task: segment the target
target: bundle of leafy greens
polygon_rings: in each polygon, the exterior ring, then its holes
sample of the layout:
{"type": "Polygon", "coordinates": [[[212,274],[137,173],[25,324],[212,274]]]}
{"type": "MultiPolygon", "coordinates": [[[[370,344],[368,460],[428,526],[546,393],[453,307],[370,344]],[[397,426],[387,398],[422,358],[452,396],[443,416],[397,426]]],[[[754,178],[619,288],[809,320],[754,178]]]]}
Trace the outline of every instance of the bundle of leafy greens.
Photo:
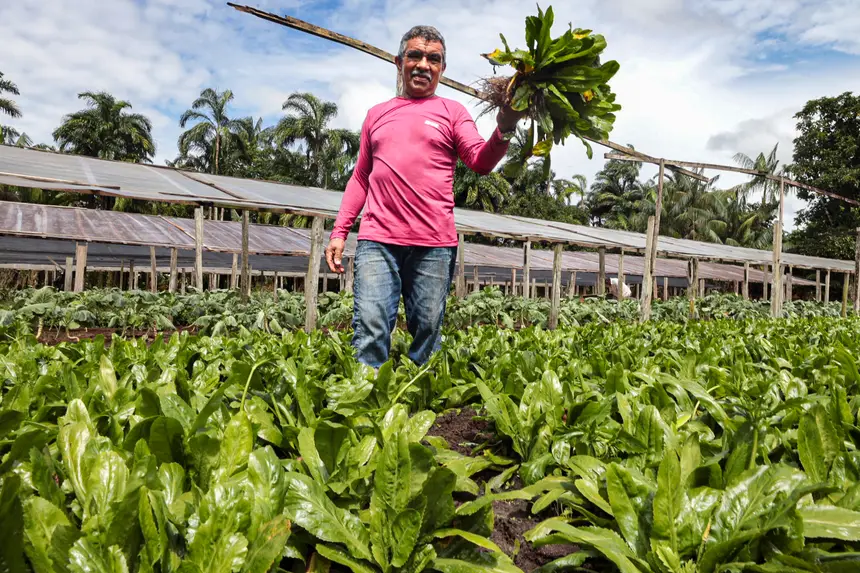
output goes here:
{"type": "Polygon", "coordinates": [[[604,37],[589,30],[571,27],[562,36],[553,39],[550,34],[554,19],[551,5],[544,13],[538,6],[538,15],[526,17],[526,42],[529,50],[511,50],[504,35],[500,35],[504,48],[483,55],[495,66],[509,65],[515,69],[513,76],[484,79],[482,87],[488,102],[485,113],[509,105],[517,111],[527,111],[531,122],[526,143],[526,156],[545,156],[545,169],[549,170],[549,153],[554,143],[560,144],[571,135],[578,137],[586,146],[588,157],[592,157],[591,147],[584,138],[606,139],[613,126],[615,114],[622,107],[616,103],[608,82],[619,70],[619,62],[611,61],[601,64],[600,57],[607,45],[604,37]]]}

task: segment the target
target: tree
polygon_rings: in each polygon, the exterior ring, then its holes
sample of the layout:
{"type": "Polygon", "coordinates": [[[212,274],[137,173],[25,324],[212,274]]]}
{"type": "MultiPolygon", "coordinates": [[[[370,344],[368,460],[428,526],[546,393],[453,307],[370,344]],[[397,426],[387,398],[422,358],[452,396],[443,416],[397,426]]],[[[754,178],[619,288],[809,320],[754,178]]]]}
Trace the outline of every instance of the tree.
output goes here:
{"type": "Polygon", "coordinates": [[[763,175],[778,175],[785,173],[785,169],[778,169],[779,163],[776,157],[778,146],[778,142],[766,157],[762,152],[754,159],[742,153],[737,153],[734,157],[735,162],[742,168],[753,170],[763,173],[762,175],[752,176],[750,181],[738,187],[738,191],[742,194],[744,200],[753,192],[762,191],[762,207],[766,206],[769,202],[778,201],[779,183],[763,175]]]}
{"type": "MultiPolygon", "coordinates": [[[[21,112],[17,105],[13,100],[4,97],[0,97],[0,112],[13,118],[17,118],[21,117],[21,112]]],[[[19,91],[15,83],[4,78],[3,72],[0,72],[0,94],[7,93],[15,95],[20,95],[19,91]]]]}
{"type": "Polygon", "coordinates": [[[87,108],[64,117],[63,122],[53,133],[60,151],[105,159],[150,163],[155,151],[155,145],[152,138],[152,122],[142,114],[128,113],[132,106],[128,101],[119,100],[105,92],[81,92],[77,98],[87,101],[87,108]]]}
{"type": "MultiPolygon", "coordinates": [[[[794,141],[793,163],[787,168],[793,177],[799,181],[854,200],[860,200],[860,97],[846,92],[836,97],[826,97],[809,101],[796,115],[798,136],[794,141]]],[[[808,202],[808,206],[798,213],[797,221],[802,228],[791,235],[792,250],[805,254],[851,259],[853,255],[853,238],[856,228],[860,223],[860,209],[842,201],[798,188],[798,197],[808,202]]]]}
{"type": "Polygon", "coordinates": [[[647,211],[646,188],[638,179],[642,163],[616,160],[609,160],[601,171],[596,174],[586,201],[592,221],[595,225],[628,230],[639,230],[636,215],[647,211]]]}
{"type": "Polygon", "coordinates": [[[306,183],[329,189],[334,175],[341,174],[353,166],[358,153],[359,135],[348,130],[328,128],[330,121],[336,117],[338,109],[335,103],[321,100],[311,93],[295,92],[284,103],[282,108],[289,113],[280,120],[274,129],[274,141],[277,145],[289,147],[299,143],[304,151],[306,170],[306,183]]]}
{"type": "Polygon", "coordinates": [[[489,212],[497,212],[505,202],[510,194],[511,186],[500,173],[494,171],[483,177],[466,166],[462,161],[458,160],[455,168],[454,179],[454,197],[456,206],[471,209],[479,209],[489,212]]]}
{"type": "Polygon", "coordinates": [[[223,157],[230,156],[234,159],[247,157],[247,141],[249,128],[254,128],[252,118],[232,119],[228,116],[227,106],[235,97],[230,89],[220,92],[207,87],[192,104],[191,109],[185,110],[178,123],[184,130],[190,121],[198,121],[195,125],[180,135],[178,142],[180,157],[177,161],[181,166],[216,174],[223,173],[222,167],[223,157]]]}

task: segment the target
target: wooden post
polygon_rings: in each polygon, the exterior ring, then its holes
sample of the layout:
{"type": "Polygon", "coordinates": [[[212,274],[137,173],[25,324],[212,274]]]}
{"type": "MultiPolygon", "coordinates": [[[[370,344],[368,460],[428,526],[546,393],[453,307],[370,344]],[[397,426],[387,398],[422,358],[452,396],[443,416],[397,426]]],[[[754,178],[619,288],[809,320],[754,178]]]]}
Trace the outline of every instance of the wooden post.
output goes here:
{"type": "MultiPolygon", "coordinates": [[[[243,211],[242,226],[241,279],[241,300],[246,303],[249,299],[251,290],[251,278],[249,258],[249,240],[250,214],[247,209],[243,211]]],[[[315,218],[314,223],[317,223],[315,218]]],[[[317,259],[317,264],[320,262],[317,259]]]]}
{"type": "Polygon", "coordinates": [[[461,232],[458,236],[459,243],[458,254],[458,268],[455,286],[455,293],[457,297],[462,298],[466,295],[465,270],[465,235],[461,232]]]}
{"type": "Polygon", "coordinates": [[[816,285],[815,296],[816,302],[821,302],[822,299],[821,294],[821,274],[820,270],[816,270],[816,285]]]}
{"type": "Polygon", "coordinates": [[[563,245],[559,243],[554,246],[554,260],[553,265],[552,288],[550,316],[549,314],[548,328],[552,330],[556,329],[558,325],[560,303],[562,263],[563,245]]]}
{"type": "Polygon", "coordinates": [[[157,292],[157,275],[156,254],[155,247],[150,247],[150,290],[153,294],[157,292]]]}
{"type": "MultiPolygon", "coordinates": [[[[646,250],[644,258],[644,269],[642,283],[642,290],[640,306],[640,318],[643,322],[649,320],[651,315],[653,278],[651,262],[654,248],[655,248],[655,234],[654,230],[655,222],[655,216],[649,216],[646,237],[646,250]]],[[[621,289],[621,285],[619,285],[619,292],[621,289]]]]}
{"type": "Polygon", "coordinates": [[[64,290],[67,292],[71,292],[73,290],[74,266],[74,257],[67,256],[65,260],[64,290]]]}
{"type": "Polygon", "coordinates": [[[706,292],[705,285],[705,279],[701,278],[703,279],[699,279],[698,290],[700,299],[704,297],[706,292]]]}
{"type": "Polygon", "coordinates": [[[531,257],[530,253],[531,249],[531,241],[526,241],[523,245],[524,260],[523,267],[523,297],[527,299],[531,298],[530,285],[530,263],[531,257]]]}
{"type": "Polygon", "coordinates": [[[786,276],[786,282],[785,291],[786,289],[785,301],[790,302],[793,300],[793,266],[788,266],[788,272],[786,276]]]}
{"type": "Polygon", "coordinates": [[[170,266],[170,270],[168,291],[171,293],[175,293],[177,287],[178,271],[177,267],[178,261],[178,250],[175,248],[171,248],[170,266]]]}
{"type": "Polygon", "coordinates": [[[658,293],[658,285],[657,276],[653,277],[652,296],[652,300],[656,300],[659,298],[658,293]]]}
{"type": "Polygon", "coordinates": [[[768,292],[769,287],[771,279],[770,276],[770,269],[769,265],[763,265],[763,299],[761,300],[768,301],[770,298],[768,292]]]}
{"type": "Polygon", "coordinates": [[[276,303],[278,300],[278,272],[274,270],[273,281],[273,298],[276,303]]]}
{"type": "Polygon", "coordinates": [[[479,270],[477,265],[473,265],[473,293],[477,293],[480,291],[479,274],[479,270]]]}
{"type": "Polygon", "coordinates": [[[517,293],[517,277],[516,268],[511,268],[511,281],[509,290],[508,294],[511,296],[515,296],[517,293]]]}
{"type": "MultiPolygon", "coordinates": [[[[659,169],[657,194],[655,206],[655,214],[654,243],[651,255],[650,263],[652,275],[656,277],[656,256],[659,244],[659,236],[662,210],[664,181],[665,161],[661,158],[659,162],[659,169]]],[[[655,286],[654,291],[655,299],[657,290],[655,286]]]]}
{"type": "Polygon", "coordinates": [[[196,207],[195,212],[195,285],[198,291],[203,291],[203,265],[202,258],[204,231],[203,222],[204,218],[203,207],[196,207]]]}
{"type": "Polygon", "coordinates": [[[570,278],[569,289],[568,287],[569,296],[572,297],[576,296],[577,292],[576,280],[577,278],[577,271],[571,271],[570,278]]]}
{"type": "Polygon", "coordinates": [[[184,268],[181,268],[179,274],[180,292],[182,295],[186,294],[186,272],[184,268]]]}
{"type": "Polygon", "coordinates": [[[624,283],[625,279],[624,272],[624,251],[623,247],[620,251],[618,259],[618,270],[617,274],[618,288],[618,300],[623,301],[625,297],[624,294],[624,283]]]}
{"type": "Polygon", "coordinates": [[[693,301],[697,298],[699,286],[698,269],[699,262],[697,258],[692,258],[689,263],[688,286],[688,298],[693,301]]]}
{"type": "Polygon", "coordinates": [[[118,286],[120,291],[124,290],[125,280],[125,266],[124,261],[121,261],[121,269],[120,267],[118,286]]]}
{"type": "Polygon", "coordinates": [[[76,250],[75,261],[76,265],[74,281],[74,292],[83,292],[85,285],[85,279],[87,256],[87,251],[88,247],[87,243],[76,243],[76,250]]]}
{"type": "Polygon", "coordinates": [[[783,294],[782,285],[782,267],[781,263],[782,245],[782,235],[784,211],[784,178],[781,178],[779,192],[779,208],[777,224],[774,227],[773,250],[773,286],[771,298],[771,313],[773,317],[781,316],[783,294]]]}
{"type": "Polygon", "coordinates": [[[537,288],[536,279],[532,279],[531,282],[531,293],[530,298],[537,298],[537,288]]]}
{"type": "Polygon", "coordinates": [[[858,227],[856,231],[857,233],[855,247],[855,271],[854,275],[855,279],[854,301],[853,305],[854,313],[856,314],[860,313],[860,279],[860,254],[860,227],[858,227]]]}
{"type": "Polygon", "coordinates": [[[663,295],[662,300],[664,301],[668,301],[669,297],[669,280],[668,276],[664,276],[663,279],[663,295]]]}
{"type": "Polygon", "coordinates": [[[230,288],[234,290],[238,288],[238,254],[234,253],[232,256],[232,262],[230,280],[230,288]]]}
{"type": "Polygon", "coordinates": [[[305,281],[305,293],[306,313],[305,328],[306,332],[310,332],[316,328],[317,318],[317,307],[320,267],[320,262],[323,246],[323,233],[324,217],[314,217],[311,230],[311,240],[309,262],[308,270],[305,281]]]}
{"type": "Polygon", "coordinates": [[[844,318],[847,316],[847,307],[849,294],[850,282],[850,274],[847,272],[843,273],[844,279],[843,283],[842,304],[841,316],[844,318]]]}
{"type": "Polygon", "coordinates": [[[824,303],[827,304],[830,302],[830,289],[831,269],[827,269],[825,277],[824,298],[824,303]]]}
{"type": "Polygon", "coordinates": [[[750,265],[747,261],[744,265],[744,275],[742,289],[743,300],[749,300],[749,293],[750,271],[750,265]]]}
{"type": "Polygon", "coordinates": [[[598,248],[599,267],[597,285],[597,294],[600,296],[605,296],[605,282],[606,278],[605,267],[605,258],[606,248],[602,246],[598,248]]]}
{"type": "Polygon", "coordinates": [[[354,255],[353,257],[349,257],[345,271],[346,278],[345,279],[345,288],[346,292],[350,293],[354,293],[354,255]]]}
{"type": "Polygon", "coordinates": [[[132,258],[129,263],[129,288],[133,291],[137,290],[138,286],[138,280],[137,273],[135,269],[135,263],[132,258]]]}

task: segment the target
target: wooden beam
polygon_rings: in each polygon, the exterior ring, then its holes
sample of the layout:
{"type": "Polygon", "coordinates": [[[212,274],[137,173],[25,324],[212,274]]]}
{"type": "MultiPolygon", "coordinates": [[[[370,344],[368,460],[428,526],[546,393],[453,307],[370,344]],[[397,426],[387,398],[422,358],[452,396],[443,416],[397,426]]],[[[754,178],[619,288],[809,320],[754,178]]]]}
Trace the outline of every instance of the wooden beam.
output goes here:
{"type": "Polygon", "coordinates": [[[624,283],[625,279],[624,272],[624,251],[623,247],[620,251],[618,259],[618,270],[617,274],[618,288],[618,300],[623,301],[625,297],[624,290],[624,283]]]}
{"type": "MultiPolygon", "coordinates": [[[[657,195],[655,205],[655,218],[654,241],[654,247],[652,250],[650,261],[651,272],[656,276],[656,266],[657,252],[659,244],[660,225],[662,210],[664,181],[665,163],[664,159],[660,159],[659,166],[657,195]]],[[[656,295],[656,286],[654,295],[656,295]]]]}
{"type": "Polygon", "coordinates": [[[554,247],[552,284],[551,305],[548,323],[548,328],[553,330],[558,327],[560,304],[562,264],[563,244],[557,243],[554,247]]]}
{"type": "Polygon", "coordinates": [[[310,237],[311,241],[308,271],[305,280],[305,298],[306,308],[305,331],[310,332],[316,328],[317,324],[317,303],[319,290],[320,260],[323,248],[323,235],[324,217],[314,217],[312,222],[311,233],[310,237]]]}
{"type": "Polygon", "coordinates": [[[531,241],[525,241],[523,245],[524,260],[523,265],[523,297],[527,299],[531,298],[530,279],[531,253],[531,241]]]}
{"type": "Polygon", "coordinates": [[[773,231],[773,286],[771,299],[771,313],[772,317],[777,317],[781,315],[783,294],[782,285],[782,265],[781,261],[782,249],[782,235],[784,211],[785,189],[785,181],[781,177],[779,191],[779,204],[778,219],[773,231]]]}
{"type": "Polygon", "coordinates": [[[177,267],[178,261],[178,250],[175,248],[171,248],[170,265],[170,270],[168,291],[171,293],[175,293],[177,288],[178,271],[177,267]]]}
{"type": "Polygon", "coordinates": [[[75,259],[76,267],[74,281],[74,292],[83,292],[85,285],[85,281],[87,257],[87,251],[88,245],[85,243],[76,243],[76,252],[75,259]]]}
{"type": "Polygon", "coordinates": [[[786,275],[786,295],[784,300],[790,303],[793,299],[793,267],[789,265],[788,269],[788,273],[786,275]]]}
{"type": "Polygon", "coordinates": [[[745,261],[744,266],[744,272],[742,290],[743,299],[748,301],[749,297],[750,271],[750,263],[745,261]]]}
{"type": "Polygon", "coordinates": [[[669,297],[669,280],[668,276],[664,276],[663,279],[663,293],[662,300],[664,301],[668,301],[669,297]]]}
{"type": "Polygon", "coordinates": [[[186,270],[182,267],[179,274],[180,292],[182,295],[186,295],[186,270]]]}
{"type": "Polygon", "coordinates": [[[232,262],[230,282],[230,288],[234,290],[238,288],[238,259],[239,255],[237,253],[233,253],[232,258],[232,262]]]}
{"type": "Polygon", "coordinates": [[[455,293],[457,297],[462,298],[466,295],[465,268],[465,235],[459,232],[458,237],[459,244],[458,251],[458,266],[455,287],[455,293]]]}
{"type": "Polygon", "coordinates": [[[688,299],[693,300],[697,299],[699,284],[699,271],[698,273],[699,262],[697,258],[691,258],[689,262],[688,285],[688,299]]]}
{"type": "Polygon", "coordinates": [[[531,293],[530,297],[533,298],[537,299],[537,286],[536,279],[534,278],[532,279],[531,280],[531,293]]]}
{"type": "Polygon", "coordinates": [[[571,271],[568,292],[569,290],[569,296],[572,297],[576,296],[577,292],[577,287],[576,283],[577,279],[577,271],[573,270],[575,271],[571,271]]]}
{"type": "Polygon", "coordinates": [[[346,278],[345,279],[345,288],[346,292],[350,293],[354,293],[354,255],[353,257],[349,257],[347,263],[345,271],[346,278]]]}
{"type": "Polygon", "coordinates": [[[825,277],[824,298],[824,303],[826,304],[830,302],[830,295],[831,273],[831,269],[827,269],[825,277]]]}
{"type": "Polygon", "coordinates": [[[249,230],[250,224],[249,220],[250,214],[247,209],[242,212],[242,223],[241,280],[241,300],[246,303],[249,299],[251,290],[251,278],[249,258],[249,230]]]}
{"type": "Polygon", "coordinates": [[[195,285],[198,291],[203,292],[203,265],[202,258],[204,233],[203,212],[203,207],[196,207],[195,212],[195,285]]]}
{"type": "Polygon", "coordinates": [[[855,282],[854,298],[853,309],[855,314],[860,314],[860,227],[856,228],[855,257],[855,282]]]}
{"type": "Polygon", "coordinates": [[[821,302],[822,298],[821,287],[822,287],[821,282],[821,274],[820,270],[816,270],[816,285],[815,296],[816,302],[821,302]]]}
{"type": "Polygon", "coordinates": [[[157,292],[157,269],[156,252],[155,247],[150,247],[150,290],[153,294],[157,292]]]}
{"type": "Polygon", "coordinates": [[[479,270],[478,266],[474,264],[473,269],[473,292],[478,293],[480,289],[479,270]]]}
{"type": "MultiPolygon", "coordinates": [[[[605,296],[606,264],[605,258],[606,250],[605,245],[598,248],[599,268],[597,282],[597,292],[598,296],[605,296]]],[[[646,250],[647,252],[647,245],[646,250]]]]}
{"type": "MultiPolygon", "coordinates": [[[[644,322],[650,319],[651,315],[653,279],[652,274],[651,259],[655,246],[655,217],[651,216],[648,220],[646,236],[646,250],[644,258],[644,269],[642,281],[642,294],[640,304],[640,320],[644,322]]],[[[619,292],[623,289],[619,283],[619,292]]]]}
{"type": "Polygon", "coordinates": [[[74,272],[74,257],[67,256],[65,260],[64,290],[67,292],[71,292],[73,290],[74,282],[73,284],[74,272]]]}

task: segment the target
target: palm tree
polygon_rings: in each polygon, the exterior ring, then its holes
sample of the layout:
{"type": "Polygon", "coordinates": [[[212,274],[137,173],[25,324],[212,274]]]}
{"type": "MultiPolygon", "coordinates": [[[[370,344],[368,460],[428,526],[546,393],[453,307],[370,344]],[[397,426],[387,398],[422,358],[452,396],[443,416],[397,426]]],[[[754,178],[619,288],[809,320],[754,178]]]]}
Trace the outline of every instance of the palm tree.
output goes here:
{"type": "Polygon", "coordinates": [[[28,147],[32,146],[32,140],[26,133],[18,132],[15,128],[8,126],[0,126],[0,143],[7,145],[21,147],[28,147]]]}
{"type": "MultiPolygon", "coordinates": [[[[722,243],[728,227],[726,221],[726,204],[724,194],[712,188],[718,177],[713,178],[707,183],[679,173],[667,173],[664,182],[664,190],[663,211],[661,215],[661,234],[694,240],[722,243]]],[[[697,170],[698,174],[704,170],[697,170]]]]}
{"type": "Polygon", "coordinates": [[[779,175],[785,173],[785,167],[779,168],[779,162],[776,157],[778,146],[778,142],[766,157],[762,152],[754,159],[740,152],[736,154],[733,159],[742,168],[761,172],[763,175],[752,176],[750,181],[740,186],[738,190],[744,200],[754,191],[762,191],[762,208],[768,203],[768,196],[772,197],[770,202],[776,202],[779,183],[764,176],[766,175],[779,175]]]}
{"type": "Polygon", "coordinates": [[[152,138],[152,122],[142,114],[126,112],[133,107],[128,101],[119,100],[105,92],[81,92],[77,98],[87,101],[87,108],[64,117],[63,123],[52,133],[60,151],[106,159],[150,163],[155,151],[155,145],[152,138]]]}
{"type": "Polygon", "coordinates": [[[179,136],[178,145],[181,158],[195,158],[191,162],[206,171],[216,174],[221,173],[222,156],[229,152],[243,155],[248,152],[241,134],[246,133],[250,119],[231,119],[227,114],[227,106],[235,97],[230,89],[220,93],[211,88],[206,88],[192,104],[191,109],[186,110],[182,115],[179,122],[180,127],[184,129],[189,122],[195,120],[199,122],[179,136]]]}
{"type": "Polygon", "coordinates": [[[311,93],[295,92],[284,102],[282,109],[289,112],[274,128],[275,144],[288,147],[298,143],[303,145],[306,162],[309,183],[325,188],[329,187],[329,176],[332,171],[337,172],[336,159],[345,154],[349,158],[357,155],[358,147],[358,137],[348,130],[328,128],[329,122],[336,117],[338,111],[336,103],[321,100],[311,93]]]}
{"type": "MultiPolygon", "coordinates": [[[[21,117],[21,113],[15,102],[8,98],[0,97],[0,112],[1,112],[13,118],[17,118],[21,117]]],[[[15,95],[20,95],[19,91],[15,83],[4,78],[3,72],[0,72],[0,94],[7,93],[15,95]]]]}
{"type": "Polygon", "coordinates": [[[497,212],[507,199],[511,190],[511,186],[500,173],[494,171],[485,176],[481,176],[466,166],[462,161],[458,160],[455,168],[454,179],[455,206],[472,209],[478,208],[488,212],[497,212]]]}
{"type": "Polygon", "coordinates": [[[585,197],[587,193],[588,186],[586,177],[580,174],[575,174],[569,179],[553,179],[551,187],[555,197],[566,204],[570,204],[570,199],[575,196],[579,197],[577,204],[580,204],[585,197]]]}
{"type": "Polygon", "coordinates": [[[638,229],[637,216],[647,209],[647,189],[638,179],[642,163],[611,160],[605,164],[603,169],[597,173],[586,200],[592,220],[597,225],[630,230],[638,229]]]}

